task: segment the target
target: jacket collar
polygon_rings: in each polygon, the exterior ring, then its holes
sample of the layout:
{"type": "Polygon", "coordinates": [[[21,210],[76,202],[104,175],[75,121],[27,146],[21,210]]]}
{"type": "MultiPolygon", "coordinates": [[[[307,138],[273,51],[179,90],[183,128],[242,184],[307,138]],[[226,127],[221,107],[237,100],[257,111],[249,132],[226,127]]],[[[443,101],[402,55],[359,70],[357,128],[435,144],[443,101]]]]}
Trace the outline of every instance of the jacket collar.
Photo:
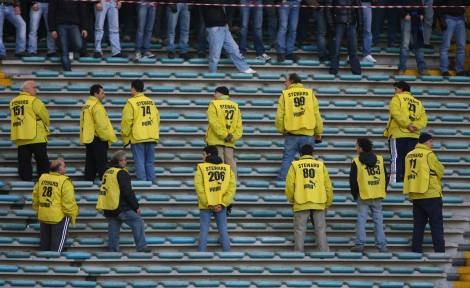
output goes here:
{"type": "Polygon", "coordinates": [[[302,88],[305,86],[301,83],[292,83],[294,84],[290,84],[287,88],[288,89],[298,88],[302,88]]]}

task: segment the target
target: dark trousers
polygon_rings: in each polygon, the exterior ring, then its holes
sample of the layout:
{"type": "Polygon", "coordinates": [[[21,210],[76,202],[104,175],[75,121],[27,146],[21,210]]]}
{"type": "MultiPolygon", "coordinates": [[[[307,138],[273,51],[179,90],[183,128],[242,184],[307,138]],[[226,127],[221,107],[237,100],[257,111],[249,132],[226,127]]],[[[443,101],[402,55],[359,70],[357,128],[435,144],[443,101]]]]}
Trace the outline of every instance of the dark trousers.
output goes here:
{"type": "Polygon", "coordinates": [[[332,56],[330,70],[330,74],[337,74],[339,66],[339,62],[341,43],[344,36],[347,40],[347,45],[349,60],[351,66],[351,70],[353,74],[361,75],[361,68],[359,60],[357,56],[357,33],[356,31],[357,25],[345,24],[336,24],[335,27],[334,53],[332,56]]]}
{"type": "Polygon", "coordinates": [[[62,252],[66,242],[68,232],[68,228],[70,223],[70,217],[64,217],[60,222],[56,224],[52,224],[40,223],[40,251],[53,251],[62,252]]]}
{"type": "Polygon", "coordinates": [[[418,142],[418,139],[414,138],[390,138],[389,143],[391,155],[391,173],[396,173],[396,182],[403,182],[405,170],[405,158],[408,153],[413,150],[418,142]]]}
{"type": "Polygon", "coordinates": [[[69,58],[69,51],[76,52],[80,52],[82,45],[82,40],[80,30],[78,25],[72,24],[60,24],[58,26],[59,42],[61,50],[61,58],[64,71],[71,71],[71,62],[69,58]]]}
{"type": "Polygon", "coordinates": [[[443,218],[442,209],[443,203],[441,197],[435,198],[413,200],[413,225],[412,248],[412,252],[422,253],[422,245],[425,227],[429,220],[432,237],[434,252],[445,252],[445,247],[443,223],[443,218]]]}
{"type": "Polygon", "coordinates": [[[18,173],[21,180],[26,181],[32,181],[32,163],[31,161],[32,155],[33,153],[36,161],[38,178],[44,173],[49,172],[50,165],[47,153],[47,143],[36,143],[34,144],[30,144],[18,146],[18,173]]]}
{"type": "Polygon", "coordinates": [[[86,154],[85,173],[84,171],[86,181],[94,181],[97,173],[100,180],[101,179],[106,169],[107,159],[108,142],[100,140],[98,137],[95,137],[92,143],[86,144],[86,154]]]}

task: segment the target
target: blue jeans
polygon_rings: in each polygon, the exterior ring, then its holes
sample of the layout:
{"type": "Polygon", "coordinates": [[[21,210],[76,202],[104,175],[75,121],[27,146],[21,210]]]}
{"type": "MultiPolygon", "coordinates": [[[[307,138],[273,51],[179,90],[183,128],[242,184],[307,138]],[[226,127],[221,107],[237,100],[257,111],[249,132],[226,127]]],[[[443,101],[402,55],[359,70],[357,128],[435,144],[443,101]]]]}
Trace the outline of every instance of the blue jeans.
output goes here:
{"type": "Polygon", "coordinates": [[[31,7],[30,12],[30,27],[29,38],[28,53],[37,53],[37,34],[39,27],[41,17],[44,19],[47,36],[47,47],[48,53],[55,53],[56,49],[55,43],[51,36],[51,34],[48,28],[48,9],[49,3],[38,2],[39,8],[36,12],[31,7]]]}
{"type": "Polygon", "coordinates": [[[168,51],[173,52],[176,50],[175,43],[175,32],[179,18],[179,28],[180,32],[179,39],[179,48],[181,53],[188,53],[189,26],[190,28],[190,14],[188,8],[188,4],[184,3],[177,3],[177,12],[173,13],[168,6],[167,13],[168,18],[167,31],[168,51]]]}
{"type": "Polygon", "coordinates": [[[71,63],[69,57],[69,51],[80,52],[82,45],[82,40],[80,32],[78,25],[72,24],[73,25],[65,24],[58,25],[59,42],[62,54],[61,55],[62,64],[65,71],[71,71],[71,63]],[[70,50],[70,44],[73,47],[70,50]]]}
{"type": "Polygon", "coordinates": [[[292,161],[293,161],[296,155],[300,150],[303,145],[309,144],[314,146],[314,140],[312,136],[294,135],[290,134],[286,134],[284,137],[284,146],[283,157],[281,166],[280,170],[278,174],[278,180],[285,180],[292,161]]]}
{"type": "Polygon", "coordinates": [[[326,17],[325,13],[324,8],[319,8],[321,9],[315,9],[314,12],[314,16],[316,27],[315,35],[317,44],[317,50],[320,58],[329,56],[330,47],[331,47],[330,42],[326,42],[328,41],[327,36],[327,28],[326,17]]]}
{"type": "Polygon", "coordinates": [[[300,7],[300,0],[290,0],[278,8],[279,16],[279,24],[277,38],[277,54],[291,54],[295,51],[296,34],[299,15],[300,7]]]}
{"type": "Polygon", "coordinates": [[[141,143],[131,144],[131,148],[133,156],[134,163],[135,169],[135,173],[138,180],[147,181],[153,181],[155,178],[154,164],[155,156],[154,157],[155,149],[155,143],[151,142],[146,143],[141,143]]]}
{"type": "Polygon", "coordinates": [[[116,0],[112,0],[108,2],[104,0],[101,0],[101,4],[103,8],[101,11],[95,10],[95,51],[102,53],[102,47],[101,45],[104,34],[104,23],[107,15],[108,30],[109,34],[109,38],[111,45],[112,51],[112,55],[120,53],[121,49],[119,35],[119,14],[116,2],[116,0]]]}
{"type": "Polygon", "coordinates": [[[423,0],[423,5],[427,5],[424,9],[424,14],[423,33],[424,43],[426,44],[430,44],[430,40],[432,32],[432,26],[433,22],[434,12],[432,5],[433,5],[433,0],[423,0]]]}
{"type": "MultiPolygon", "coordinates": [[[[265,51],[262,39],[263,9],[262,7],[254,7],[242,6],[240,9],[241,22],[240,35],[240,51],[243,55],[247,53],[247,46],[248,28],[250,17],[252,15],[253,31],[253,38],[256,55],[259,56],[266,52],[265,51]]],[[[259,5],[263,4],[262,0],[240,0],[240,5],[250,4],[259,5]]]]}
{"type": "Polygon", "coordinates": [[[249,67],[242,55],[240,53],[238,46],[234,40],[228,27],[228,25],[223,26],[211,27],[206,28],[209,45],[209,72],[213,73],[217,72],[217,66],[220,59],[221,51],[224,47],[225,52],[229,55],[232,61],[238,70],[242,72],[250,68],[249,67]]]}
{"type": "MultiPolygon", "coordinates": [[[[383,24],[386,17],[387,20],[387,44],[390,48],[395,41],[398,30],[399,20],[399,9],[395,8],[377,8],[373,10],[373,37],[374,45],[378,45],[380,38],[380,34],[383,30],[383,24]]],[[[395,0],[379,0],[379,5],[396,5],[395,0]]]]}
{"type": "MultiPolygon", "coordinates": [[[[402,19],[401,23],[402,39],[399,60],[399,70],[407,70],[407,62],[409,54],[409,46],[411,39],[412,35],[411,30],[411,21],[402,19]]],[[[414,43],[414,51],[417,64],[419,73],[426,69],[426,65],[424,59],[424,53],[423,48],[419,47],[422,45],[418,45],[417,41],[413,41],[414,43]]]]}
{"type": "Polygon", "coordinates": [[[24,52],[26,49],[26,25],[24,21],[20,15],[16,15],[14,6],[6,6],[0,3],[0,56],[6,55],[6,50],[3,41],[3,32],[4,20],[6,19],[15,27],[16,31],[16,47],[15,52],[18,53],[24,52]]]}
{"type": "Polygon", "coordinates": [[[371,55],[372,51],[371,52],[372,46],[372,14],[372,8],[370,7],[370,3],[363,3],[361,4],[365,7],[362,8],[363,18],[363,56],[371,55]]]}
{"type": "Polygon", "coordinates": [[[127,224],[131,229],[133,233],[134,241],[136,245],[137,250],[141,249],[147,245],[145,237],[145,227],[144,222],[141,216],[132,210],[130,210],[121,212],[118,216],[114,217],[107,217],[108,225],[108,251],[113,252],[119,252],[119,248],[120,228],[123,222],[127,224]]]}
{"type": "Polygon", "coordinates": [[[144,2],[142,2],[137,5],[138,23],[136,38],[136,52],[143,53],[149,51],[151,42],[151,38],[155,21],[156,10],[155,6],[144,2]]]}
{"type": "Polygon", "coordinates": [[[448,72],[449,61],[448,52],[451,42],[452,37],[455,33],[456,47],[456,63],[455,68],[456,72],[460,72],[464,71],[465,55],[466,33],[465,19],[464,16],[460,17],[456,17],[448,15],[443,16],[447,26],[447,27],[443,34],[443,40],[440,49],[440,68],[441,72],[448,72]]]}
{"type": "Polygon", "coordinates": [[[219,237],[219,242],[222,247],[222,251],[226,252],[230,251],[230,240],[229,240],[227,224],[226,208],[223,208],[220,212],[216,213],[206,209],[202,209],[199,211],[200,215],[200,229],[198,249],[199,252],[205,252],[207,248],[207,242],[210,223],[211,218],[213,214],[216,221],[219,237]]]}
{"type": "Polygon", "coordinates": [[[356,235],[355,244],[359,246],[365,245],[366,241],[366,224],[369,210],[371,212],[374,225],[375,229],[375,240],[377,248],[381,250],[385,248],[387,244],[383,226],[382,200],[380,199],[363,200],[359,198],[357,200],[357,212],[356,231],[356,235]]]}
{"type": "MultiPolygon", "coordinates": [[[[274,7],[266,7],[266,12],[265,10],[268,20],[267,19],[268,23],[267,22],[268,28],[268,34],[269,44],[273,47],[275,46],[273,46],[277,41],[277,23],[278,25],[277,9],[274,7]]],[[[264,0],[264,4],[275,4],[275,0],[264,0]]]]}
{"type": "Polygon", "coordinates": [[[330,73],[333,74],[337,74],[339,66],[339,62],[341,43],[344,36],[346,36],[347,40],[347,45],[349,60],[351,68],[353,74],[361,74],[361,68],[357,54],[357,34],[356,29],[357,25],[339,24],[335,24],[335,39],[334,41],[335,45],[334,49],[334,53],[331,60],[330,73]]]}

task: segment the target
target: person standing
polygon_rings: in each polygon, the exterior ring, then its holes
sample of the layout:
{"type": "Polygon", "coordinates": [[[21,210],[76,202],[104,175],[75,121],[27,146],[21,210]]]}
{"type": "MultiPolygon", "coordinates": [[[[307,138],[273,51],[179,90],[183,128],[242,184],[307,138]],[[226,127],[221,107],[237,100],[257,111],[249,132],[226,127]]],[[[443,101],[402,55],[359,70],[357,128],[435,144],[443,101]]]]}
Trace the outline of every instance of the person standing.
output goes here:
{"type": "Polygon", "coordinates": [[[285,180],[289,168],[297,153],[303,145],[308,144],[314,145],[314,142],[321,142],[323,130],[323,121],[320,114],[318,101],[312,89],[306,88],[301,82],[301,78],[295,73],[291,73],[286,79],[284,83],[285,87],[280,96],[278,102],[277,111],[275,121],[275,125],[278,132],[284,135],[284,147],[282,163],[277,179],[282,181],[285,180]]]}
{"type": "Polygon", "coordinates": [[[440,162],[435,154],[432,150],[432,135],[428,133],[421,133],[416,148],[408,153],[405,160],[405,175],[403,193],[409,197],[413,204],[413,223],[412,252],[419,253],[423,253],[422,245],[425,227],[429,221],[431,230],[434,252],[445,253],[445,246],[442,209],[443,204],[442,197],[442,185],[441,180],[444,174],[444,167],[440,162]]]}
{"type": "MultiPolygon", "coordinates": [[[[422,0],[424,7],[425,5],[424,11],[423,28],[423,32],[424,48],[434,49],[433,48],[433,47],[430,43],[431,37],[432,35],[434,15],[433,0],[422,0]]],[[[447,3],[449,3],[448,0],[447,3]]]]}
{"type": "Polygon", "coordinates": [[[0,61],[6,59],[6,50],[3,41],[3,32],[4,20],[6,19],[15,27],[16,33],[16,38],[15,57],[20,57],[26,56],[26,24],[21,15],[20,1],[16,0],[0,0],[0,61]]]}
{"type": "Polygon", "coordinates": [[[251,17],[253,28],[253,41],[256,54],[256,59],[264,61],[268,61],[272,58],[266,54],[262,38],[263,32],[262,26],[263,22],[263,0],[240,0],[240,5],[242,5],[240,9],[241,22],[240,33],[240,53],[246,57],[247,52],[248,32],[249,23],[251,17]]]}
{"type": "Polygon", "coordinates": [[[300,159],[292,162],[287,177],[285,191],[286,196],[289,203],[293,204],[294,218],[294,233],[295,251],[304,252],[304,240],[309,216],[314,225],[316,242],[319,251],[328,253],[329,249],[326,234],[326,210],[332,205],[333,197],[333,190],[330,178],[326,167],[322,161],[313,158],[313,146],[306,144],[301,147],[300,152],[300,159]]]}
{"type": "Polygon", "coordinates": [[[179,42],[178,46],[180,50],[180,57],[185,60],[189,60],[188,50],[189,46],[188,45],[190,25],[190,13],[188,3],[177,3],[173,4],[170,4],[167,9],[167,15],[168,19],[167,28],[168,54],[168,58],[172,59],[176,57],[176,51],[175,40],[177,24],[179,23],[179,42]]]}
{"type": "Polygon", "coordinates": [[[37,54],[37,46],[39,25],[42,17],[45,23],[46,32],[47,38],[47,56],[51,57],[56,55],[56,47],[53,39],[49,30],[48,21],[49,0],[45,0],[33,1],[30,0],[30,28],[28,44],[28,53],[33,56],[37,54]]]}
{"type": "Polygon", "coordinates": [[[363,61],[371,62],[372,63],[377,63],[376,59],[372,55],[372,45],[373,41],[372,26],[372,19],[373,15],[372,10],[372,6],[378,4],[378,0],[362,0],[362,4],[363,26],[362,30],[363,32],[362,39],[363,37],[363,61]]]}
{"type": "Polygon", "coordinates": [[[127,163],[126,152],[122,150],[115,152],[112,158],[109,169],[104,173],[96,206],[96,209],[103,212],[108,222],[108,251],[113,252],[119,252],[119,244],[120,228],[123,222],[127,224],[131,229],[133,234],[137,252],[151,252],[151,250],[147,245],[145,234],[145,225],[140,213],[139,203],[132,188],[131,179],[126,167],[127,163]]]}
{"type": "Polygon", "coordinates": [[[122,111],[121,132],[123,142],[125,146],[131,144],[136,176],[138,180],[149,181],[155,181],[154,163],[155,157],[155,146],[159,139],[160,115],[154,101],[143,94],[144,88],[144,84],[142,80],[134,80],[131,84],[131,98],[129,98],[122,111]]]}
{"type": "Polygon", "coordinates": [[[62,252],[65,245],[69,226],[70,224],[74,225],[78,212],[78,207],[76,203],[73,183],[69,177],[65,176],[66,168],[64,160],[60,159],[51,162],[50,168],[50,172],[42,174],[35,186],[32,195],[32,207],[37,213],[37,217],[40,223],[40,247],[41,251],[53,251],[62,252]]]}
{"type": "Polygon", "coordinates": [[[389,139],[389,144],[391,155],[391,161],[390,183],[403,182],[404,173],[405,157],[407,153],[414,149],[419,137],[420,131],[426,127],[427,123],[427,115],[421,101],[415,98],[410,92],[410,85],[404,81],[394,82],[395,92],[389,104],[389,109],[390,117],[383,135],[389,139]]]}
{"type": "Polygon", "coordinates": [[[36,161],[38,178],[44,173],[49,172],[49,161],[47,153],[47,137],[49,133],[50,118],[47,109],[41,100],[37,96],[37,87],[35,81],[26,81],[23,85],[22,90],[18,95],[10,101],[11,140],[16,142],[18,149],[18,174],[22,181],[32,181],[32,167],[31,158],[33,153],[36,161]]]}
{"type": "Polygon", "coordinates": [[[229,96],[229,90],[224,86],[220,86],[215,89],[214,98],[209,104],[207,111],[208,127],[206,134],[206,144],[209,146],[215,146],[218,151],[218,156],[222,159],[223,163],[229,164],[233,172],[237,175],[237,167],[234,155],[235,144],[242,136],[243,130],[241,113],[237,103],[231,100],[229,96]]]}
{"type": "Polygon", "coordinates": [[[278,17],[277,48],[277,61],[282,63],[285,59],[294,61],[298,60],[294,54],[297,30],[298,20],[299,22],[300,4],[300,0],[282,0],[278,1],[280,5],[278,8],[278,17]]]}
{"type": "Polygon", "coordinates": [[[106,18],[108,24],[109,40],[111,45],[112,55],[111,57],[126,57],[121,51],[120,39],[119,30],[119,11],[118,11],[121,7],[121,1],[117,0],[99,0],[95,5],[95,47],[94,58],[102,58],[103,56],[102,47],[101,43],[104,35],[104,23],[106,18]]]}
{"type": "Polygon", "coordinates": [[[372,214],[372,218],[375,228],[375,241],[379,252],[387,252],[387,244],[383,224],[382,201],[386,195],[386,188],[388,184],[388,177],[384,162],[383,157],[375,154],[372,150],[373,146],[372,142],[366,138],[358,138],[356,145],[356,152],[358,156],[353,159],[350,170],[349,178],[351,193],[354,199],[357,203],[357,210],[356,233],[355,245],[350,252],[363,252],[366,241],[366,223],[369,210],[372,214]]]}
{"type": "Polygon", "coordinates": [[[108,147],[117,140],[115,133],[105,109],[102,103],[105,98],[105,93],[102,86],[98,84],[93,84],[90,89],[90,95],[85,103],[80,116],[80,144],[86,146],[85,179],[87,181],[94,181],[97,174],[100,180],[101,179],[106,169],[108,147]]]}
{"type": "Polygon", "coordinates": [[[142,57],[153,58],[156,56],[150,52],[151,38],[153,31],[155,21],[156,11],[156,4],[152,2],[147,0],[148,1],[140,1],[137,5],[137,13],[138,15],[137,20],[138,22],[136,38],[136,49],[135,59],[139,61],[142,57]]]}
{"type": "Polygon", "coordinates": [[[205,252],[207,247],[207,240],[211,217],[214,216],[216,220],[220,243],[224,252],[230,251],[230,242],[228,234],[227,221],[227,207],[232,203],[236,190],[236,179],[235,174],[227,164],[223,164],[222,160],[218,155],[216,146],[208,146],[203,149],[203,156],[204,162],[197,165],[196,172],[194,179],[194,184],[198,199],[198,204],[200,219],[200,229],[198,249],[199,252],[205,252]]]}
{"type": "Polygon", "coordinates": [[[317,49],[320,61],[322,62],[326,61],[330,59],[330,51],[332,50],[333,42],[333,38],[332,31],[328,31],[326,16],[327,10],[328,8],[322,6],[325,6],[326,0],[315,0],[311,2],[315,2],[313,14],[315,23],[315,34],[317,49]]]}

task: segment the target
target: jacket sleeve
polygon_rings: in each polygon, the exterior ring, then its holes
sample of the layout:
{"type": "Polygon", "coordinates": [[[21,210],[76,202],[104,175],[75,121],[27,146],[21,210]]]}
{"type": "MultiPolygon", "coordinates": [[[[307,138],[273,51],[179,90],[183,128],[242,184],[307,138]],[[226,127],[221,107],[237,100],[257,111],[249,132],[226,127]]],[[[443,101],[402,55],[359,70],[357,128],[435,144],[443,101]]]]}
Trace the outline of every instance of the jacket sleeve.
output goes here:
{"type": "Polygon", "coordinates": [[[277,110],[275,118],[275,126],[278,132],[282,134],[284,134],[285,130],[284,122],[285,112],[284,98],[284,94],[282,93],[279,98],[278,101],[277,110]]]}
{"type": "Polygon", "coordinates": [[[57,31],[56,22],[56,16],[57,0],[52,0],[49,2],[48,9],[48,24],[49,30],[50,32],[57,31]]]}
{"type": "Polygon", "coordinates": [[[34,103],[33,101],[33,110],[37,116],[42,122],[46,128],[47,131],[50,124],[50,119],[48,111],[43,102],[38,99],[35,99],[34,103]]]}
{"type": "Polygon", "coordinates": [[[412,123],[410,119],[405,115],[401,112],[399,100],[397,96],[394,96],[390,102],[389,107],[389,111],[392,118],[397,122],[400,127],[405,128],[406,128],[412,123]]]}
{"type": "Polygon", "coordinates": [[[315,109],[314,113],[316,124],[315,128],[314,129],[314,135],[322,135],[323,133],[323,121],[320,113],[319,106],[318,98],[314,97],[314,109],[315,109]]]}
{"type": "Polygon", "coordinates": [[[207,207],[208,203],[207,198],[205,194],[203,177],[202,173],[198,165],[194,178],[194,182],[195,188],[197,194],[199,206],[206,207],[207,207]]]}
{"type": "Polygon", "coordinates": [[[140,208],[136,197],[135,194],[132,189],[131,180],[130,175],[125,171],[122,170],[118,172],[117,177],[118,182],[120,191],[120,195],[121,201],[125,201],[129,207],[130,207],[135,211],[140,208]]]}
{"type": "Polygon", "coordinates": [[[66,180],[63,184],[62,189],[62,210],[65,215],[71,218],[71,223],[74,224],[79,211],[75,198],[74,187],[71,181],[70,180],[66,180]]]}
{"type": "Polygon", "coordinates": [[[129,138],[131,133],[133,121],[133,109],[130,103],[128,102],[127,102],[124,107],[122,111],[121,130],[121,134],[123,138],[124,144],[128,144],[126,140],[127,139],[129,138]]]}
{"type": "Polygon", "coordinates": [[[333,199],[333,189],[331,181],[329,175],[328,171],[325,165],[324,166],[324,177],[325,177],[324,181],[324,185],[327,196],[326,208],[328,208],[332,205],[333,199]]]}
{"type": "Polygon", "coordinates": [[[287,178],[286,176],[285,194],[287,199],[289,203],[294,204],[295,200],[294,198],[295,186],[295,177],[296,179],[295,171],[294,167],[291,165],[288,171],[287,178]]]}
{"type": "Polygon", "coordinates": [[[100,139],[104,141],[108,141],[112,139],[113,138],[111,134],[112,131],[109,131],[109,128],[113,129],[112,127],[108,127],[108,123],[109,123],[107,115],[105,109],[101,106],[97,106],[99,107],[98,109],[96,105],[94,110],[93,108],[93,113],[95,124],[95,130],[97,135],[100,139]]]}
{"type": "Polygon", "coordinates": [[[443,177],[445,170],[444,166],[442,164],[438,159],[435,153],[429,153],[428,156],[428,161],[431,172],[431,175],[437,176],[439,180],[440,179],[443,177]]]}
{"type": "Polygon", "coordinates": [[[236,126],[234,130],[233,137],[232,141],[234,142],[238,140],[242,137],[243,133],[242,115],[240,109],[239,111],[239,118],[237,122],[236,121],[236,126]]]}
{"type": "Polygon", "coordinates": [[[37,211],[38,210],[39,202],[39,190],[38,192],[39,186],[37,181],[33,189],[32,196],[32,206],[33,210],[37,211]]]}
{"type": "Polygon", "coordinates": [[[209,128],[216,134],[219,139],[223,139],[227,137],[228,133],[227,129],[224,125],[220,124],[224,122],[219,120],[219,116],[215,107],[211,102],[207,110],[207,115],[209,128]]]}
{"type": "Polygon", "coordinates": [[[352,197],[353,195],[354,200],[357,200],[359,195],[359,189],[357,179],[357,167],[355,162],[353,161],[352,161],[350,169],[349,178],[350,188],[352,197]]]}
{"type": "Polygon", "coordinates": [[[222,199],[222,203],[224,207],[226,207],[230,205],[233,201],[234,195],[235,197],[236,187],[236,177],[233,171],[230,168],[230,178],[229,187],[227,191],[223,196],[222,199]]]}
{"type": "Polygon", "coordinates": [[[421,108],[421,117],[416,121],[412,123],[420,130],[424,129],[427,125],[427,120],[428,122],[427,115],[427,114],[424,107],[422,105],[421,108]]]}

